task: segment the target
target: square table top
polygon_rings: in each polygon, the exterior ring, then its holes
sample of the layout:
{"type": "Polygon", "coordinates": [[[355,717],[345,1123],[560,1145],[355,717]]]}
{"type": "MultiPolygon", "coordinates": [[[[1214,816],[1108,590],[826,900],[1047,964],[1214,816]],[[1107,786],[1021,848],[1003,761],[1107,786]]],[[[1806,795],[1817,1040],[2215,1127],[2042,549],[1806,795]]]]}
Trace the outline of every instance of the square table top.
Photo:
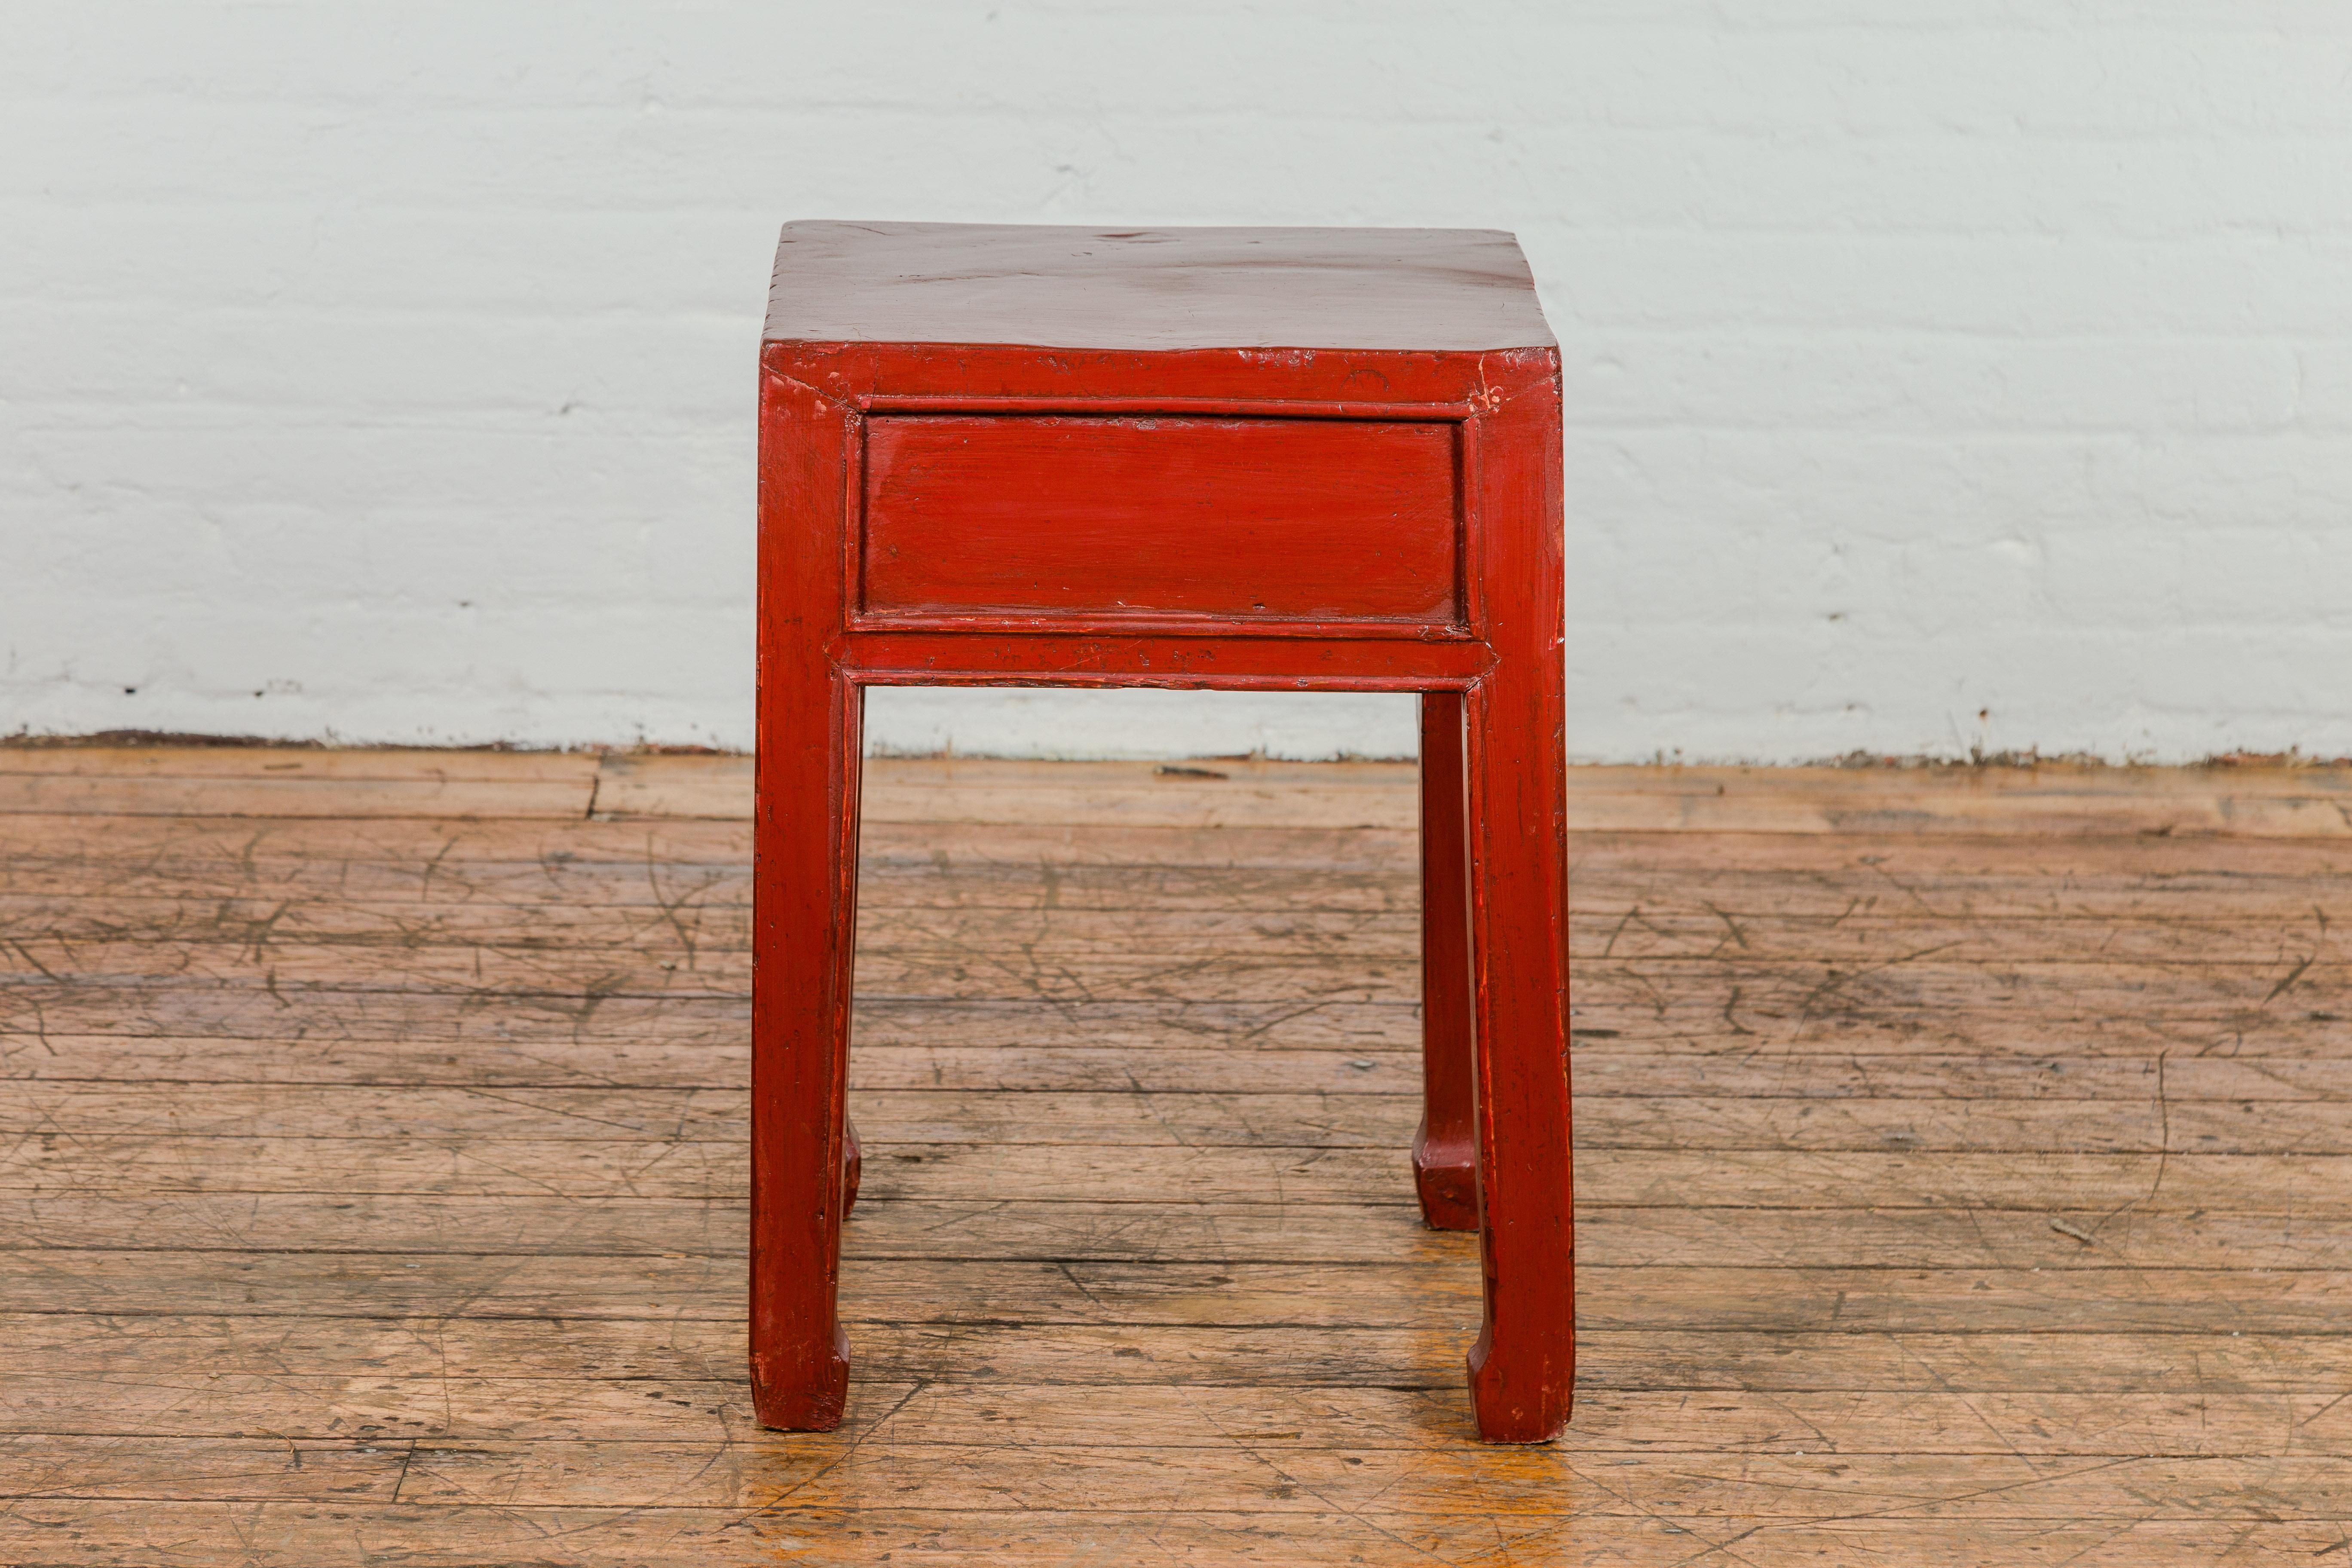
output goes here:
{"type": "Polygon", "coordinates": [[[1020,345],[1119,351],[1244,349],[1471,353],[1555,346],[1525,259],[1511,234],[1496,230],[1273,227],[1104,228],[1037,226],[799,221],[785,225],[780,240],[764,336],[767,342],[1020,345]]]}

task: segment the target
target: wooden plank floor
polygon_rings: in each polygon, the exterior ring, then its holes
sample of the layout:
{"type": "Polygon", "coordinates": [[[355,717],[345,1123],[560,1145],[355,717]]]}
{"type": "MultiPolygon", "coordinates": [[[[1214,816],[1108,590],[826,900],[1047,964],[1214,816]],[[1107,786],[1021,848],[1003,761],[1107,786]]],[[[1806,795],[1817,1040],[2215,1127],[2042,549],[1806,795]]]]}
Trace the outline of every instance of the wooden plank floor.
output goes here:
{"type": "Polygon", "coordinates": [[[743,1378],[747,787],[740,759],[0,749],[0,1562],[14,1564],[1237,1563],[2144,1565],[2352,1562],[2352,793],[2341,770],[2016,773],[1593,770],[1580,774],[1573,879],[1583,1355],[1576,1422],[1556,1447],[1498,1451],[1473,1443],[1460,1373],[1477,1289],[1474,1244],[1417,1226],[1403,1153],[1417,1113],[1416,911],[1410,767],[1202,763],[1202,777],[1130,764],[879,763],[869,789],[853,1106],[869,1152],[843,1286],[857,1377],[840,1434],[783,1437],[753,1426],[743,1378]]]}

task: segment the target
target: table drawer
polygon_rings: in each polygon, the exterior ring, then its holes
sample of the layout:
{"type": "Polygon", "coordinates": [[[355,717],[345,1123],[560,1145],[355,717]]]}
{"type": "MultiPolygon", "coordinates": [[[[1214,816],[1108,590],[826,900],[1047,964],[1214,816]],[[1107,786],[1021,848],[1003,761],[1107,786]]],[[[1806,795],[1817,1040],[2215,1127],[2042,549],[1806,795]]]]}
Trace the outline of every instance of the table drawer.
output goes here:
{"type": "Polygon", "coordinates": [[[887,620],[955,618],[1362,622],[1453,626],[1463,617],[1460,426],[1448,422],[1236,417],[884,414],[866,422],[858,591],[864,615],[887,620]]]}

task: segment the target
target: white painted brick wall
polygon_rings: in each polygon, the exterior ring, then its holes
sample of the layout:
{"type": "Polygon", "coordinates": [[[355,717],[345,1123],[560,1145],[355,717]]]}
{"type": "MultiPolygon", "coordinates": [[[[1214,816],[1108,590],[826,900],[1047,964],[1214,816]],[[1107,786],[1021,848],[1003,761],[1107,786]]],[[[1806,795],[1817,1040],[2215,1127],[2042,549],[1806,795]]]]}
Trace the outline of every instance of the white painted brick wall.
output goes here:
{"type": "MultiPolygon", "coordinates": [[[[386,741],[749,742],[753,362],[772,230],[784,217],[1508,226],[1528,247],[1567,360],[1572,750],[1582,758],[1752,758],[2023,747],[2179,759],[2231,748],[2352,751],[2352,9],[2324,0],[1592,0],[852,5],[61,3],[23,0],[0,56],[0,732],[145,728],[386,741]]],[[[876,714],[885,742],[973,750],[1392,752],[1410,746],[1410,714],[1396,701],[1045,699],[1026,693],[954,703],[916,696],[876,714]]]]}

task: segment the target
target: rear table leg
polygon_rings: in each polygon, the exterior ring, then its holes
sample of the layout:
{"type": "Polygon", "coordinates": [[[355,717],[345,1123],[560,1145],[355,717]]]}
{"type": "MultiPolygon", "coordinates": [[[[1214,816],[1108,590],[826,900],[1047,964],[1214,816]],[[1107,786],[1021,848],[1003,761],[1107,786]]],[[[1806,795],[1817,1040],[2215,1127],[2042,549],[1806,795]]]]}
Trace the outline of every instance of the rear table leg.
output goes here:
{"type": "Polygon", "coordinates": [[[845,1131],[842,1174],[843,1197],[842,1211],[845,1219],[853,1212],[862,1180],[862,1148],[854,1122],[845,1118],[845,1131]]]}
{"type": "Polygon", "coordinates": [[[1455,690],[1422,693],[1420,751],[1424,1113],[1412,1150],[1415,1184],[1424,1222],[1434,1229],[1466,1231],[1477,1229],[1473,1056],[1474,1005],[1471,962],[1463,695],[1455,690]]]}

